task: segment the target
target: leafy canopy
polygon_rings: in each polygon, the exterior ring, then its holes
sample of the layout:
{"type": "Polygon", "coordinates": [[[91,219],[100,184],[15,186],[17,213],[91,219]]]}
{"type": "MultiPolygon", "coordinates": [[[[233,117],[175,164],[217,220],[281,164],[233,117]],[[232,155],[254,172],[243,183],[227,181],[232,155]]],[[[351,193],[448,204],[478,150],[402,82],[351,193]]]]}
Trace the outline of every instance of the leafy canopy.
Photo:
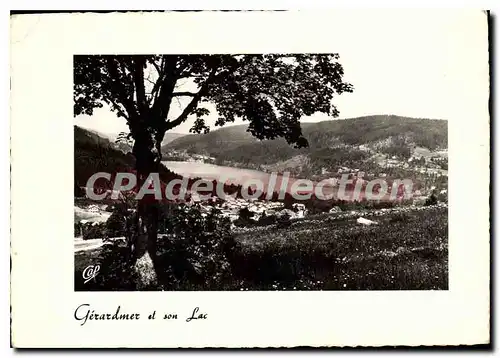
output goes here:
{"type": "Polygon", "coordinates": [[[333,116],[339,115],[337,109],[332,103],[333,96],[346,92],[352,92],[352,86],[342,80],[344,73],[337,54],[265,54],[259,55],[134,55],[83,56],[74,56],[74,115],[86,114],[92,115],[94,109],[106,104],[120,117],[124,117],[130,129],[129,136],[137,140],[147,134],[156,142],[161,142],[166,131],[178,126],[189,118],[194,117],[191,131],[195,133],[209,132],[205,119],[210,114],[207,103],[215,104],[218,116],[215,126],[221,126],[238,118],[249,122],[248,130],[258,139],[272,139],[283,137],[290,144],[300,147],[309,145],[302,134],[299,119],[320,112],[333,116]],[[173,100],[180,98],[189,99],[179,115],[173,116],[170,110],[173,100]],[[180,88],[188,81],[196,91],[185,91],[180,88]]]}

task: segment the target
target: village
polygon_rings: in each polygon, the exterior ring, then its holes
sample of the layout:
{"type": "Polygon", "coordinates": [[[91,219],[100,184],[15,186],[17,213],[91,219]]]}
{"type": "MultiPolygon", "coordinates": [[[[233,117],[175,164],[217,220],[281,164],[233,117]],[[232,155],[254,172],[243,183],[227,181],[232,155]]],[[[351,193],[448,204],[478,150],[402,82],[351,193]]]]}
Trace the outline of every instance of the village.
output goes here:
{"type": "MultiPolygon", "coordinates": [[[[401,168],[414,171],[426,178],[423,187],[413,190],[411,194],[411,205],[416,207],[424,205],[431,194],[438,196],[441,202],[447,202],[447,170],[441,169],[443,163],[447,163],[447,158],[440,156],[420,156],[415,152],[408,160],[401,160],[394,156],[390,158],[384,157],[379,163],[379,172],[366,172],[359,169],[342,166],[337,169],[336,173],[330,173],[324,169],[323,173],[325,180],[330,181],[332,186],[336,186],[343,175],[347,175],[354,180],[365,182],[378,178],[387,178],[392,168],[401,168]],[[442,176],[444,180],[436,181],[442,176]],[[388,173],[384,172],[384,167],[388,173]]],[[[186,204],[191,205],[198,204],[204,217],[214,208],[218,209],[223,217],[228,217],[234,224],[241,216],[242,210],[247,213],[249,222],[258,222],[263,218],[273,216],[277,218],[285,216],[291,219],[299,219],[309,215],[304,203],[295,203],[290,207],[285,208],[285,202],[255,199],[247,199],[227,195],[224,200],[215,196],[207,200],[201,200],[197,193],[190,192],[186,204]]],[[[75,221],[84,224],[103,223],[110,217],[109,205],[93,203],[89,205],[79,205],[75,203],[75,221]]],[[[339,207],[335,206],[328,211],[332,213],[337,213],[341,211],[339,207]]],[[[204,155],[195,160],[208,160],[204,155]]]]}
{"type": "Polygon", "coordinates": [[[163,154],[163,160],[168,161],[184,161],[188,162],[207,163],[215,163],[216,159],[207,155],[199,154],[189,153],[185,150],[169,150],[163,154]]]}
{"type": "MultiPolygon", "coordinates": [[[[220,210],[221,214],[229,219],[233,222],[237,220],[240,216],[241,210],[248,210],[250,220],[257,221],[262,217],[271,216],[280,216],[287,215],[291,218],[302,218],[306,216],[307,212],[304,204],[297,203],[292,205],[292,210],[284,208],[284,203],[280,202],[252,199],[247,200],[242,198],[234,198],[230,196],[227,196],[225,201],[220,202],[214,197],[211,202],[200,202],[201,206],[202,215],[206,215],[213,208],[220,210]]],[[[198,202],[196,199],[192,202],[198,202]]]]}

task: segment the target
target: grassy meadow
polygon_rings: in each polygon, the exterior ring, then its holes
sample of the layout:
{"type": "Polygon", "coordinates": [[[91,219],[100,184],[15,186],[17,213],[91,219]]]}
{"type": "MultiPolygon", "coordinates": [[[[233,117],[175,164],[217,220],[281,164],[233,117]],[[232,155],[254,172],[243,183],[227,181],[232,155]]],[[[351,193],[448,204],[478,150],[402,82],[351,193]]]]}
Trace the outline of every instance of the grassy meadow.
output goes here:
{"type": "MultiPolygon", "coordinates": [[[[158,286],[152,289],[166,290],[363,290],[448,290],[448,207],[427,207],[420,210],[413,209],[391,212],[370,211],[358,212],[351,216],[331,214],[316,215],[293,221],[289,227],[272,226],[239,230],[235,232],[237,248],[229,258],[231,276],[220,284],[211,286],[203,282],[193,282],[182,280],[173,285],[169,282],[159,279],[158,286]],[[362,226],[355,221],[359,215],[376,221],[378,225],[362,226]]],[[[82,271],[88,264],[108,265],[99,249],[75,253],[75,290],[134,290],[133,285],[127,279],[126,249],[122,248],[124,259],[115,271],[109,271],[97,280],[83,284],[82,271]]],[[[169,243],[164,241],[158,246],[163,247],[169,243]]],[[[165,235],[161,240],[168,240],[165,235]]]]}

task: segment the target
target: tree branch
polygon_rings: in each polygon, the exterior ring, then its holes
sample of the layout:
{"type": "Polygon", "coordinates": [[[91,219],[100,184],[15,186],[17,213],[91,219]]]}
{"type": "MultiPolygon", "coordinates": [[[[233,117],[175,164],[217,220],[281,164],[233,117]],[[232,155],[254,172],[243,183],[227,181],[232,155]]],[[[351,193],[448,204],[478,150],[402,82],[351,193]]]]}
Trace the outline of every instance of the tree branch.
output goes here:
{"type": "Polygon", "coordinates": [[[157,84],[159,84],[158,96],[154,101],[152,108],[155,117],[160,118],[158,119],[163,120],[167,117],[169,110],[172,97],[172,93],[176,83],[177,79],[176,68],[177,60],[177,56],[168,56],[166,60],[164,65],[164,69],[162,69],[162,78],[159,78],[157,84]]]}
{"type": "Polygon", "coordinates": [[[128,114],[120,107],[119,103],[115,102],[112,98],[108,98],[106,95],[106,99],[116,111],[120,116],[122,116],[128,120],[130,118],[128,114]]]}
{"type": "Polygon", "coordinates": [[[161,66],[157,66],[159,65],[153,60],[152,62],[151,60],[152,65],[154,66],[158,73],[159,77],[162,75],[162,71],[160,67],[161,66]]]}
{"type": "Polygon", "coordinates": [[[134,68],[133,75],[136,92],[138,106],[139,112],[141,116],[146,114],[147,106],[145,91],[144,80],[144,72],[145,58],[141,56],[136,56],[138,57],[134,57],[134,68]]]}
{"type": "MultiPolygon", "coordinates": [[[[126,88],[122,82],[120,82],[120,78],[123,78],[119,74],[117,65],[114,60],[113,56],[106,56],[106,62],[108,70],[111,76],[114,80],[111,81],[112,85],[117,97],[128,113],[128,118],[134,117],[137,113],[132,99],[127,92],[126,88]]],[[[109,101],[114,104],[114,101],[109,101]]]]}
{"type": "Polygon", "coordinates": [[[180,101],[179,98],[175,98],[177,102],[178,108],[181,109],[182,109],[182,106],[180,101]]]}
{"type": "Polygon", "coordinates": [[[173,94],[172,92],[172,97],[176,97],[187,96],[194,97],[198,94],[197,93],[191,92],[174,92],[173,94]]]}
{"type": "Polygon", "coordinates": [[[164,57],[162,57],[160,66],[155,61],[151,61],[152,64],[155,68],[158,74],[158,77],[156,83],[154,83],[153,88],[150,94],[151,96],[149,100],[149,104],[153,103],[155,102],[157,98],[158,92],[162,83],[165,72],[165,64],[164,57]]]}
{"type": "Polygon", "coordinates": [[[208,77],[203,84],[198,92],[193,97],[191,101],[184,110],[175,120],[167,122],[167,131],[179,125],[184,122],[191,113],[197,106],[202,97],[205,95],[208,90],[209,86],[216,77],[220,76],[223,72],[219,73],[217,76],[216,73],[218,66],[214,66],[211,72],[208,77]]]}

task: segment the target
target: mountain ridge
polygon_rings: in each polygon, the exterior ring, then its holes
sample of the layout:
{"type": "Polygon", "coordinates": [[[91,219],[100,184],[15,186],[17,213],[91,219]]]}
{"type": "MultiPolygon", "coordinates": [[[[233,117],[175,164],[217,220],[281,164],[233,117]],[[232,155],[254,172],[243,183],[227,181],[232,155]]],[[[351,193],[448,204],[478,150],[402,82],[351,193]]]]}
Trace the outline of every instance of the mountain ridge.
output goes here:
{"type": "Polygon", "coordinates": [[[317,174],[325,170],[336,170],[341,167],[349,166],[358,167],[362,164],[371,168],[371,163],[384,157],[408,160],[415,152],[415,148],[427,148],[430,152],[448,149],[447,132],[448,120],[405,117],[392,115],[376,115],[342,119],[301,123],[303,134],[308,140],[310,147],[297,149],[288,144],[284,139],[266,140],[258,140],[246,131],[247,125],[225,127],[208,133],[176,139],[164,147],[163,153],[182,152],[205,155],[215,158],[216,164],[266,170],[299,168],[293,174],[305,176],[317,174]]]}
{"type": "MultiPolygon", "coordinates": [[[[119,135],[114,135],[92,129],[86,128],[78,125],[74,125],[74,127],[78,127],[80,129],[97,136],[103,140],[107,140],[113,148],[120,150],[125,153],[126,153],[132,150],[132,146],[124,141],[116,141],[119,135]]],[[[161,145],[163,147],[175,140],[182,137],[192,135],[188,134],[173,132],[166,132],[161,145]]]]}
{"type": "MultiPolygon", "coordinates": [[[[113,174],[120,172],[135,172],[135,158],[131,152],[125,153],[116,147],[116,144],[109,139],[101,136],[94,131],[91,131],[81,127],[74,125],[74,169],[75,193],[78,188],[85,187],[90,176],[98,172],[105,172],[113,174]]],[[[162,181],[167,182],[173,179],[180,179],[183,177],[174,173],[162,165],[159,174],[162,181]]],[[[98,186],[105,185],[98,182],[98,186]]]]}
{"type": "MultiPolygon", "coordinates": [[[[381,130],[389,130],[397,134],[401,134],[402,129],[411,130],[419,129],[417,141],[424,147],[434,149],[443,145],[447,149],[447,120],[443,119],[434,119],[407,117],[392,115],[375,115],[371,116],[364,116],[342,119],[335,119],[316,122],[307,122],[301,123],[303,134],[307,137],[308,135],[315,134],[311,139],[322,139],[317,137],[318,131],[325,131],[329,134],[336,134],[344,142],[351,145],[362,144],[386,137],[380,135],[381,130]],[[359,141],[359,132],[366,131],[367,140],[363,141],[359,141]],[[435,136],[438,145],[430,140],[425,140],[425,135],[435,136]],[[374,123],[378,128],[374,126],[369,126],[374,123]],[[431,131],[425,134],[426,129],[431,131]],[[360,125],[360,127],[354,127],[354,125],[360,125]],[[443,134],[438,132],[443,130],[443,134]]],[[[231,148],[238,144],[263,143],[280,140],[281,139],[261,141],[253,137],[246,129],[249,125],[244,124],[220,128],[207,134],[193,134],[173,140],[165,146],[165,149],[183,149],[188,151],[193,148],[192,142],[199,141],[206,142],[211,145],[216,144],[221,144],[231,148]],[[224,140],[219,138],[222,134],[229,138],[224,140]]],[[[308,144],[314,146],[314,142],[308,144]]],[[[205,154],[211,154],[208,150],[205,154]]]]}

